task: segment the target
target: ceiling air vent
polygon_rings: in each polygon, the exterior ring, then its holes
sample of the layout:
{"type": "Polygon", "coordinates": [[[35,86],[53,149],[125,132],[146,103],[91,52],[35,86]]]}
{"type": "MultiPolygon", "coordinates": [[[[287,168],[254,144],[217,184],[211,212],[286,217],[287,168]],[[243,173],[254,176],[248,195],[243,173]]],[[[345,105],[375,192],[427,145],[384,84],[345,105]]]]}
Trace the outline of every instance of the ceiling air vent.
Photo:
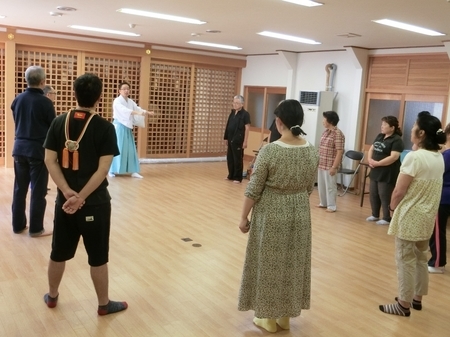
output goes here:
{"type": "Polygon", "coordinates": [[[304,104],[319,105],[320,99],[320,91],[300,91],[300,103],[304,104]]]}

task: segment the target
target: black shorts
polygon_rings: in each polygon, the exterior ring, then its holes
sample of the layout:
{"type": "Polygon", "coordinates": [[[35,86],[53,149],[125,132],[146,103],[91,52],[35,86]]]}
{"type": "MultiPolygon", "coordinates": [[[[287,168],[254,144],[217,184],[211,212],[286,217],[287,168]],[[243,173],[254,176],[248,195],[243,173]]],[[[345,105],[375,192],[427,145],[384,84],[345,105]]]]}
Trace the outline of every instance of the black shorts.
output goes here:
{"type": "Polygon", "coordinates": [[[111,203],[97,205],[85,205],[74,214],[68,214],[63,211],[61,205],[55,205],[54,228],[52,243],[52,249],[50,259],[56,262],[63,262],[71,259],[74,257],[80,237],[82,235],[84,244],[88,257],[88,261],[89,265],[95,267],[108,263],[111,208],[111,203]]]}

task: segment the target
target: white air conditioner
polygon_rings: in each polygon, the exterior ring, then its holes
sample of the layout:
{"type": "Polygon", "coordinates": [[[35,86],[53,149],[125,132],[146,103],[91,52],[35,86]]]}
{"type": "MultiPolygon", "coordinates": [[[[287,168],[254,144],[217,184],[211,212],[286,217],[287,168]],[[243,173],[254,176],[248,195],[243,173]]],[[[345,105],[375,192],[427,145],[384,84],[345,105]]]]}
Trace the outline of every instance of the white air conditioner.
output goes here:
{"type": "Polygon", "coordinates": [[[322,123],[323,117],[323,112],[333,110],[333,104],[336,93],[329,91],[300,91],[300,102],[304,111],[304,121],[302,129],[307,135],[303,136],[318,149],[321,136],[324,130],[322,123]]]}

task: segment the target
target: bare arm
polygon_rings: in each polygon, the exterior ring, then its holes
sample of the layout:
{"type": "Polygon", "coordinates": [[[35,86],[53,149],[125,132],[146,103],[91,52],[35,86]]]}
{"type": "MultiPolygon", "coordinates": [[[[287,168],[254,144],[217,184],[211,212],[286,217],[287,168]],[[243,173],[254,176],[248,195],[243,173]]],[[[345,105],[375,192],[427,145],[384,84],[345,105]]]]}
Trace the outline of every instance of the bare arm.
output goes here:
{"type": "Polygon", "coordinates": [[[247,148],[247,144],[249,132],[250,124],[246,124],[245,127],[244,139],[243,143],[243,147],[244,149],[247,148]]]}
{"type": "Polygon", "coordinates": [[[63,205],[63,209],[66,213],[73,214],[83,205],[86,199],[104,180],[107,174],[113,158],[113,155],[109,155],[100,157],[98,169],[91,177],[87,183],[79,193],[72,190],[65,179],[57,160],[57,153],[54,151],[46,149],[45,152],[45,162],[52,178],[67,200],[63,205]]]}
{"type": "Polygon", "coordinates": [[[66,199],[67,199],[73,196],[78,196],[78,194],[69,187],[61,170],[59,163],[58,164],[57,152],[45,148],[45,163],[50,175],[53,180],[64,195],[66,199]]]}
{"type": "Polygon", "coordinates": [[[372,160],[372,167],[387,166],[397,161],[400,156],[401,153],[396,151],[391,151],[390,156],[387,157],[379,161],[376,161],[372,160]]]}
{"type": "Polygon", "coordinates": [[[370,149],[369,147],[368,156],[368,162],[370,167],[375,167],[372,165],[373,159],[372,160],[373,153],[373,145],[371,145],[370,149]]]}
{"type": "Polygon", "coordinates": [[[400,202],[404,197],[414,177],[411,176],[406,174],[400,173],[398,177],[396,185],[391,197],[390,208],[391,210],[395,209],[400,202]]]}
{"type": "Polygon", "coordinates": [[[339,149],[341,150],[337,150],[337,153],[332,166],[330,169],[330,175],[333,176],[337,173],[337,170],[340,166],[342,159],[344,151],[345,150],[339,149]]]}
{"type": "Polygon", "coordinates": [[[241,218],[239,226],[240,229],[243,233],[247,233],[250,229],[248,225],[248,216],[256,201],[246,196],[244,198],[243,210],[242,208],[241,218]]]}

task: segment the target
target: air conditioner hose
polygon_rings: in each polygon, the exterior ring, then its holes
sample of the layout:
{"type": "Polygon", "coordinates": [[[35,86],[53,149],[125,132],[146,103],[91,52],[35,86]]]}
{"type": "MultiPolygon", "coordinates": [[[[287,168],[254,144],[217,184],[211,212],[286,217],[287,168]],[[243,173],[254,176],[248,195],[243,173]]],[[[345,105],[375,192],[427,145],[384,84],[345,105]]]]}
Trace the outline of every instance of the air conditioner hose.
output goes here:
{"type": "Polygon", "coordinates": [[[334,82],[335,74],[337,67],[337,65],[332,63],[326,65],[325,69],[327,73],[326,84],[326,91],[332,91],[334,82]]]}

